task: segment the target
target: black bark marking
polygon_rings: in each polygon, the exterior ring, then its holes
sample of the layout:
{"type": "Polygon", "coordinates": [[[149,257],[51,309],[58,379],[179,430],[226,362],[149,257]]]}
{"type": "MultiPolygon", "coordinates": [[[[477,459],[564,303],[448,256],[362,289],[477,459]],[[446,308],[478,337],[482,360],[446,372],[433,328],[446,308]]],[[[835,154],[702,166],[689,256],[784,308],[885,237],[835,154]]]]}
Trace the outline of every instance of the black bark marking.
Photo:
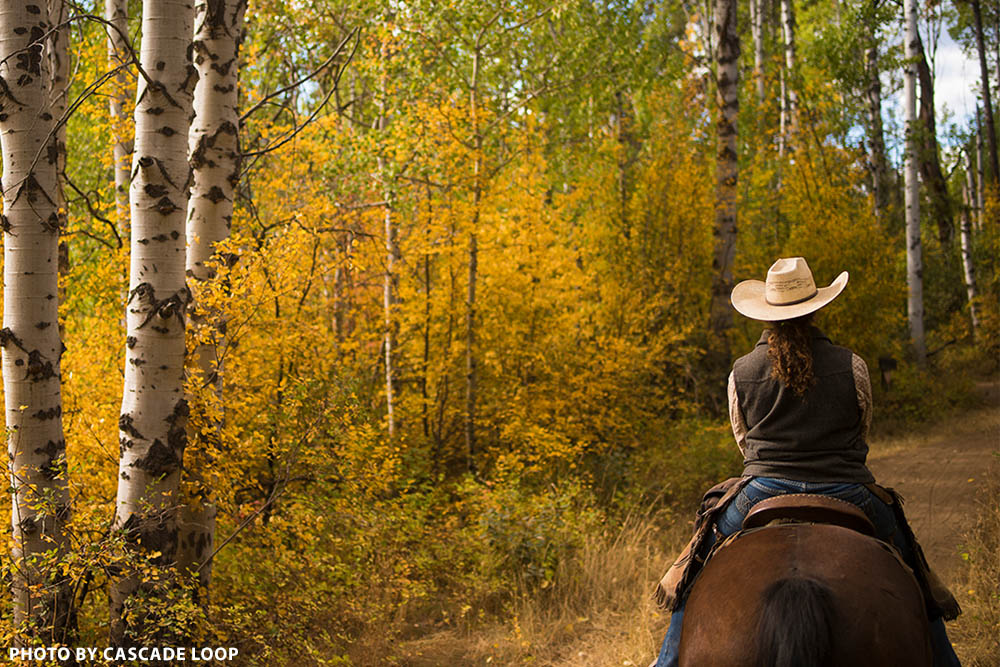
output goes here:
{"type": "Polygon", "coordinates": [[[0,215],[0,228],[3,232],[7,233],[11,233],[12,226],[8,218],[4,215],[0,215]]]}
{"type": "Polygon", "coordinates": [[[212,187],[206,196],[213,204],[217,204],[223,200],[227,198],[219,186],[212,186],[212,187]]]}
{"type": "Polygon", "coordinates": [[[154,477],[159,477],[173,473],[179,468],[180,462],[173,449],[158,439],[154,439],[147,451],[146,456],[137,459],[130,465],[144,471],[154,477]]]}
{"type": "Polygon", "coordinates": [[[172,413],[165,418],[170,427],[168,430],[168,443],[178,455],[182,454],[186,446],[187,442],[186,426],[190,411],[188,403],[185,399],[180,399],[175,405],[172,413]]]}
{"type": "Polygon", "coordinates": [[[40,8],[36,5],[27,5],[25,8],[28,13],[31,14],[36,14],[36,15],[40,14],[40,8]]]}
{"type": "Polygon", "coordinates": [[[126,341],[127,348],[132,349],[135,345],[138,342],[136,337],[132,336],[127,336],[126,341]]]}
{"type": "Polygon", "coordinates": [[[161,233],[153,237],[152,238],[153,241],[162,242],[168,241],[169,237],[165,234],[161,233]]]}
{"type": "Polygon", "coordinates": [[[40,322],[35,325],[37,329],[42,330],[43,330],[51,326],[51,322],[41,321],[43,322],[40,322]]]}
{"type": "Polygon", "coordinates": [[[167,197],[162,197],[157,203],[155,208],[161,215],[166,216],[180,209],[167,197]]]}
{"type": "Polygon", "coordinates": [[[39,191],[52,206],[56,206],[56,204],[40,185],[33,173],[29,173],[18,189],[11,204],[12,205],[18,201],[22,194],[27,193],[28,203],[35,204],[38,200],[39,191]]]}
{"type": "Polygon", "coordinates": [[[151,115],[157,116],[163,113],[166,110],[162,107],[156,106],[158,107],[152,107],[146,110],[146,114],[147,113],[151,115]]]}
{"type": "Polygon", "coordinates": [[[65,440],[60,439],[59,441],[48,441],[45,447],[35,448],[35,454],[46,456],[46,461],[40,465],[39,470],[46,479],[51,480],[56,479],[65,474],[67,467],[67,462],[65,456],[65,440]]]}
{"type": "Polygon", "coordinates": [[[153,287],[148,283],[141,283],[132,290],[126,305],[131,305],[133,299],[138,298],[140,302],[138,309],[132,312],[140,312],[144,306],[149,309],[145,319],[137,328],[141,329],[151,322],[155,316],[165,320],[176,316],[182,327],[184,323],[184,311],[191,298],[190,290],[186,287],[169,297],[162,300],[157,300],[153,287]]]}
{"type": "Polygon", "coordinates": [[[61,226],[61,222],[57,213],[53,211],[48,218],[42,221],[43,229],[47,232],[57,234],[60,230],[61,226]]]}
{"type": "Polygon", "coordinates": [[[147,361],[143,359],[139,358],[129,358],[129,362],[137,368],[147,363],[147,361]]]}
{"type": "Polygon", "coordinates": [[[122,414],[119,419],[119,430],[137,439],[143,440],[146,438],[134,427],[134,420],[132,416],[128,414],[122,414]]]}
{"type": "Polygon", "coordinates": [[[26,371],[26,376],[33,382],[38,382],[47,380],[57,376],[51,361],[46,360],[39,350],[33,350],[28,353],[28,363],[26,371]]]}
{"type": "Polygon", "coordinates": [[[47,410],[39,410],[31,416],[42,421],[50,419],[54,419],[60,417],[62,413],[62,410],[60,406],[56,406],[47,410]]]}
{"type": "Polygon", "coordinates": [[[176,131],[171,127],[167,126],[163,126],[157,131],[161,134],[167,137],[170,137],[176,134],[176,131]]]}
{"type": "Polygon", "coordinates": [[[10,328],[4,327],[6,328],[0,329],[0,347],[6,347],[8,343],[13,343],[18,348],[24,352],[27,352],[23,344],[10,328]]]}
{"type": "Polygon", "coordinates": [[[161,184],[151,184],[144,185],[144,190],[147,195],[154,198],[165,196],[169,191],[167,187],[161,184]]]}

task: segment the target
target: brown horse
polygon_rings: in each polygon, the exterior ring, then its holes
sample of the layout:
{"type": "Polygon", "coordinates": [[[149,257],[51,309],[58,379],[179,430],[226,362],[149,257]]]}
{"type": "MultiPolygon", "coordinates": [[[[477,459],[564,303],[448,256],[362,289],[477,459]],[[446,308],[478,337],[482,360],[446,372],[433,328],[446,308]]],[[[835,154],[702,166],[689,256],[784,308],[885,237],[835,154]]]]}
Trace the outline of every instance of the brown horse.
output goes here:
{"type": "Polygon", "coordinates": [[[781,524],[750,531],[717,551],[696,580],[687,603],[679,651],[680,667],[877,667],[886,666],[931,667],[932,659],[927,620],[919,587],[911,572],[883,543],[842,526],[815,524],[781,524]]]}

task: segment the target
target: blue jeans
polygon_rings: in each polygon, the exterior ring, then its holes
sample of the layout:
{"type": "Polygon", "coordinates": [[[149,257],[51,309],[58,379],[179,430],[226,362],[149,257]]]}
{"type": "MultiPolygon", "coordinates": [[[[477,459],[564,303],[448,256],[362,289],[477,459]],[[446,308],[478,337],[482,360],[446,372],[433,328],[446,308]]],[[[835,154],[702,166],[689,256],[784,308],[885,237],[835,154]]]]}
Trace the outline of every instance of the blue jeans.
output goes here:
{"type": "MultiPolygon", "coordinates": [[[[809,493],[833,496],[858,506],[873,523],[878,537],[896,547],[906,562],[914,563],[913,550],[898,526],[892,509],[873,494],[864,485],[848,483],[814,483],[763,477],[755,477],[732,499],[715,521],[716,532],[726,538],[740,529],[744,518],[752,507],[759,502],[770,497],[791,493],[809,493]]],[[[677,667],[684,610],[683,604],[673,614],[657,660],[656,667],[677,667]]],[[[931,641],[934,657],[934,667],[960,667],[960,663],[948,639],[943,619],[938,618],[931,621],[930,627],[931,641]]],[[[715,533],[710,533],[704,552],[700,554],[703,558],[715,542],[715,533]]]]}

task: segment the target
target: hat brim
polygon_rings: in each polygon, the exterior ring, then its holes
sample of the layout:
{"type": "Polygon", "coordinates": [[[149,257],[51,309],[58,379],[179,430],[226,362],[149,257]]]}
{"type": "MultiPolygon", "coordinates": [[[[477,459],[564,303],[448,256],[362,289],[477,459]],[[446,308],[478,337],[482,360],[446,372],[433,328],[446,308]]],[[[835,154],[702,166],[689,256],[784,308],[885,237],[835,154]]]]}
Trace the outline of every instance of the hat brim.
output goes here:
{"type": "Polygon", "coordinates": [[[813,297],[805,301],[789,305],[772,305],[767,302],[765,296],[765,282],[757,280],[746,280],[735,286],[731,295],[732,305],[739,313],[754,320],[767,321],[778,321],[792,319],[813,313],[831,302],[843,291],[848,282],[848,272],[844,271],[827,287],[819,288],[813,297]]]}

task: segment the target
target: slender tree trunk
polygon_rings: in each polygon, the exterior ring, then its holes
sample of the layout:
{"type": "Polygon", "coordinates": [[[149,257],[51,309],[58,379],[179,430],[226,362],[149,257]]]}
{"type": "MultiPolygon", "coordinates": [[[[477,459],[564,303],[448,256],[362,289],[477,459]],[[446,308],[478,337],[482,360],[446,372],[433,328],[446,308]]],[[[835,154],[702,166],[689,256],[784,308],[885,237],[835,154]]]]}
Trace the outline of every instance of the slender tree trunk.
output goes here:
{"type": "Polygon", "coordinates": [[[982,92],[985,115],[986,133],[990,172],[990,181],[995,187],[1000,183],[1000,164],[998,164],[998,150],[990,88],[989,76],[984,39],[980,0],[970,0],[973,11],[975,34],[980,63],[982,92]]]}
{"type": "Polygon", "coordinates": [[[466,409],[465,432],[467,463],[468,470],[474,474],[478,473],[475,426],[477,379],[477,362],[475,352],[476,284],[478,272],[478,252],[477,233],[480,215],[480,206],[482,194],[483,142],[478,113],[478,84],[481,48],[477,41],[474,52],[470,94],[470,109],[475,147],[475,153],[473,169],[473,216],[469,233],[468,250],[468,276],[466,310],[466,409]]]}
{"type": "MultiPolygon", "coordinates": [[[[56,130],[50,137],[49,154],[57,155],[57,170],[58,176],[56,196],[60,235],[66,230],[68,222],[67,206],[63,184],[66,164],[66,119],[68,90],[69,62],[68,42],[70,33],[67,25],[68,7],[65,0],[48,0],[48,9],[49,19],[52,29],[46,44],[46,53],[51,74],[51,83],[49,96],[52,116],[57,123],[56,130]]],[[[61,237],[58,248],[58,268],[60,277],[64,279],[68,276],[69,266],[69,248],[65,239],[61,237]]],[[[65,302],[65,279],[60,283],[59,299],[60,303],[65,302]]],[[[60,336],[63,332],[60,321],[60,336]]]]}
{"type": "Polygon", "coordinates": [[[793,0],[781,0],[781,10],[782,30],[784,46],[784,66],[783,91],[783,119],[782,136],[780,145],[782,154],[789,144],[794,144],[798,134],[798,104],[796,72],[796,54],[795,37],[796,25],[793,0]]]}
{"type": "Polygon", "coordinates": [[[985,178],[983,160],[983,135],[980,121],[981,111],[977,105],[976,112],[976,116],[977,130],[975,138],[976,144],[976,196],[977,218],[977,229],[982,230],[984,221],[984,202],[985,178]]]}
{"type": "Polygon", "coordinates": [[[869,166],[872,176],[874,207],[876,218],[879,222],[885,224],[889,195],[888,174],[883,129],[881,87],[878,59],[878,46],[872,33],[872,40],[865,52],[865,74],[867,79],[866,96],[868,104],[869,140],[869,166]]]}
{"type": "Polygon", "coordinates": [[[924,335],[923,308],[922,255],[920,232],[920,208],[917,164],[919,129],[916,108],[916,85],[918,62],[920,58],[919,39],[917,32],[917,13],[916,0],[904,0],[905,32],[904,104],[905,108],[905,145],[904,160],[905,184],[905,208],[907,255],[908,319],[912,348],[918,365],[924,366],[926,362],[926,349],[924,335]]]}
{"type": "Polygon", "coordinates": [[[961,249],[964,278],[969,306],[972,329],[974,340],[979,338],[979,317],[977,301],[977,289],[972,254],[972,209],[973,199],[972,195],[973,183],[971,167],[972,163],[970,156],[965,181],[962,185],[963,197],[963,204],[960,233],[961,239],[961,249]]]}
{"type": "Polygon", "coordinates": [[[127,65],[131,60],[126,39],[128,32],[128,0],[105,0],[105,18],[110,24],[107,29],[108,68],[116,70],[109,95],[109,108],[113,141],[116,215],[119,227],[123,234],[128,232],[130,211],[129,196],[130,167],[133,142],[130,120],[125,113],[130,94],[130,89],[127,65]]]}
{"type": "MultiPolygon", "coordinates": [[[[122,531],[135,551],[166,567],[175,562],[178,535],[176,518],[180,469],[186,440],[188,405],[184,395],[185,315],[190,296],[185,280],[186,218],[190,172],[187,141],[192,111],[192,94],[198,76],[192,62],[193,7],[190,0],[145,0],[143,7],[143,37],[139,63],[151,80],[139,79],[135,113],[135,147],[130,195],[131,221],[131,254],[129,291],[126,310],[127,330],[123,400],[119,424],[121,457],[114,526],[122,531]]],[[[133,608],[127,625],[123,607],[141,586],[137,573],[127,572],[111,586],[112,641],[119,644],[156,631],[139,604],[133,608]]]]}
{"type": "Polygon", "coordinates": [[[384,203],[384,225],[386,260],[386,269],[383,277],[384,349],[387,429],[390,438],[394,438],[396,425],[394,412],[395,400],[395,369],[394,365],[395,343],[395,326],[393,310],[395,303],[395,268],[398,252],[395,227],[393,221],[393,190],[385,153],[388,142],[387,136],[388,122],[386,110],[388,73],[388,44],[383,42],[381,49],[381,71],[379,89],[377,125],[382,146],[377,159],[378,177],[381,182],[384,203]]]}
{"type": "Polygon", "coordinates": [[[194,117],[188,137],[188,153],[193,176],[186,225],[186,271],[193,294],[188,309],[189,325],[195,332],[198,342],[191,351],[188,366],[198,386],[188,397],[194,427],[188,429],[188,444],[194,455],[186,469],[186,479],[193,491],[181,509],[177,561],[180,571],[197,572],[202,601],[206,603],[212,565],[209,560],[214,547],[216,506],[211,489],[207,487],[200,467],[211,465],[213,448],[218,446],[217,434],[221,430],[222,378],[223,368],[218,349],[223,337],[218,313],[205,310],[199,302],[206,283],[216,277],[211,261],[221,261],[215,246],[229,237],[235,193],[240,171],[238,88],[239,47],[242,39],[246,0],[199,1],[195,3],[194,61],[199,77],[194,92],[194,117]]]}
{"type": "Polygon", "coordinates": [[[724,387],[724,375],[729,363],[730,350],[728,337],[733,324],[733,317],[729,299],[733,284],[733,264],[737,231],[738,137],[737,120],[739,108],[739,74],[738,63],[740,48],[737,19],[737,0],[716,0],[716,32],[718,80],[717,99],[719,110],[717,125],[716,190],[712,289],[710,309],[709,369],[711,386],[724,387]]]}
{"type": "Polygon", "coordinates": [[[43,55],[43,44],[50,27],[47,7],[30,1],[0,4],[0,78],[1,84],[0,147],[3,159],[3,214],[0,220],[4,234],[3,328],[0,332],[9,467],[12,493],[11,581],[14,603],[14,622],[19,632],[49,644],[66,641],[72,618],[70,589],[56,567],[39,565],[46,553],[54,553],[58,559],[69,548],[64,530],[70,512],[63,430],[60,379],[61,343],[58,322],[59,157],[49,152],[56,121],[49,96],[52,82],[51,60],[43,55]]]}
{"type": "Polygon", "coordinates": [[[764,10],[764,4],[766,0],[750,0],[751,24],[752,37],[754,49],[754,67],[753,71],[757,103],[758,107],[762,108],[765,102],[766,94],[764,76],[764,50],[763,46],[764,10]]]}
{"type": "Polygon", "coordinates": [[[950,247],[954,234],[951,201],[945,177],[941,167],[936,131],[934,100],[934,82],[926,57],[922,41],[918,32],[916,37],[918,53],[917,67],[920,92],[919,104],[920,136],[920,151],[918,160],[921,178],[927,188],[931,215],[938,229],[938,238],[943,247],[950,247]]]}

